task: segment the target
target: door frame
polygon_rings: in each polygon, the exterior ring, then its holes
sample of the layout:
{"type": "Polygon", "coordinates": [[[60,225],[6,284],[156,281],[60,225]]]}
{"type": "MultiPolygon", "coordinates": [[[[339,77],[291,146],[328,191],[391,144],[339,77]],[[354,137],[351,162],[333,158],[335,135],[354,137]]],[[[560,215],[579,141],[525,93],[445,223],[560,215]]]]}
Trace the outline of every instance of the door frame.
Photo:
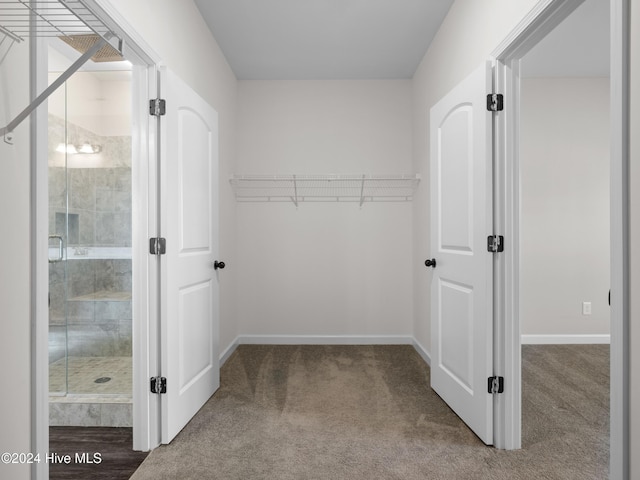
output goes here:
{"type": "Polygon", "coordinates": [[[82,0],[89,6],[95,9],[96,16],[123,40],[125,56],[134,64],[132,74],[133,113],[132,118],[132,157],[139,162],[132,162],[132,220],[133,252],[132,267],[133,272],[132,285],[135,300],[132,305],[133,327],[133,371],[133,450],[149,451],[160,445],[160,400],[158,395],[150,395],[149,380],[160,368],[160,267],[157,257],[149,255],[148,238],[157,237],[160,225],[159,196],[160,132],[157,118],[149,115],[149,99],[160,97],[158,71],[162,63],[159,56],[111,3],[110,0],[82,0]]]}
{"type": "MultiPolygon", "coordinates": [[[[509,242],[503,254],[499,255],[495,265],[494,362],[510,387],[496,400],[494,437],[496,448],[516,449],[521,447],[521,360],[519,306],[519,120],[520,111],[519,60],[555,27],[579,6],[584,0],[541,0],[491,55],[494,65],[494,89],[504,95],[505,110],[495,119],[494,138],[495,211],[494,218],[496,231],[502,233],[509,242]]],[[[629,250],[628,243],[629,209],[629,189],[627,181],[629,168],[629,0],[610,0],[611,10],[611,69],[610,73],[611,97],[611,328],[610,474],[612,479],[626,479],[629,475],[629,346],[628,342],[629,322],[629,250]]]]}
{"type": "MultiPolygon", "coordinates": [[[[158,296],[155,282],[159,281],[159,270],[156,262],[152,262],[148,253],[148,240],[156,230],[158,213],[156,207],[158,171],[158,130],[148,113],[148,99],[158,96],[157,70],[161,62],[160,57],[112,5],[109,0],[82,0],[99,19],[123,40],[123,53],[132,64],[132,156],[136,161],[132,162],[132,243],[133,289],[136,300],[132,306],[133,364],[133,445],[135,450],[149,451],[160,444],[159,412],[159,399],[149,394],[148,380],[159,367],[159,349],[158,296]]],[[[32,277],[31,286],[31,451],[43,455],[49,450],[48,361],[48,252],[47,239],[48,223],[47,124],[46,105],[33,111],[30,121],[31,151],[30,195],[31,199],[30,256],[32,277]]],[[[47,62],[47,46],[43,38],[30,42],[30,72],[31,94],[33,98],[47,86],[47,72],[40,67],[47,62]]],[[[32,464],[31,477],[39,479],[48,479],[48,466],[46,462],[32,464]]]]}

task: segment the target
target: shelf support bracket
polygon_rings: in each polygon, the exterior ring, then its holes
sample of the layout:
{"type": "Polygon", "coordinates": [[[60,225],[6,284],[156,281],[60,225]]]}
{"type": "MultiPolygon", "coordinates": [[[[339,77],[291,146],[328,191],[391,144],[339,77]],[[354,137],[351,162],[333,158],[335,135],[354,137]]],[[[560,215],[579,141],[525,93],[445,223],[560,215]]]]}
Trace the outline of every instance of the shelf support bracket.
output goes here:
{"type": "Polygon", "coordinates": [[[360,199],[360,207],[362,207],[364,202],[364,190],[365,180],[365,176],[363,173],[362,178],[361,186],[360,199]]]}
{"type": "Polygon", "coordinates": [[[56,90],[70,77],[90,59],[98,50],[104,46],[107,42],[104,38],[99,37],[95,44],[83,54],[64,72],[49,86],[39,95],[12,121],[5,127],[0,130],[0,136],[5,136],[5,138],[25,119],[56,90]]]}
{"type": "Polygon", "coordinates": [[[298,203],[297,184],[297,180],[296,175],[293,175],[294,194],[294,196],[293,200],[296,207],[298,207],[298,203]]]}

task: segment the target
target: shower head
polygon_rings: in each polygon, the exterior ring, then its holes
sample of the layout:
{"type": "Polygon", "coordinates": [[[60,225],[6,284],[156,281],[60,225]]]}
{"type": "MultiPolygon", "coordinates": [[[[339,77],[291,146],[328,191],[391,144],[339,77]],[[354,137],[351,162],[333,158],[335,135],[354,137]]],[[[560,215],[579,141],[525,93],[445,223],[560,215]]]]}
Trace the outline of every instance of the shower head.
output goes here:
{"type": "MultiPolygon", "coordinates": [[[[93,46],[101,37],[96,34],[83,34],[81,35],[73,35],[59,36],[59,38],[79,52],[83,54],[93,46]]],[[[124,59],[119,51],[108,43],[107,43],[90,58],[93,62],[108,62],[123,61],[124,59]]]]}

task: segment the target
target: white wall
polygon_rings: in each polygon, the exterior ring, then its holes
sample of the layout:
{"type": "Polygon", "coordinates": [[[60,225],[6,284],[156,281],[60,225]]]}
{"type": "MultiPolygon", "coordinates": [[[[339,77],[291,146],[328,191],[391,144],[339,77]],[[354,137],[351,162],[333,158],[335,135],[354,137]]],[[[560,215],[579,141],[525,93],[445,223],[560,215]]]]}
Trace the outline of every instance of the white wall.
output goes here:
{"type": "Polygon", "coordinates": [[[220,224],[220,255],[228,267],[220,274],[221,296],[220,348],[222,352],[231,344],[237,335],[235,297],[236,269],[236,226],[235,201],[227,179],[235,169],[237,81],[225,58],[194,3],[190,0],[179,1],[167,0],[109,0],[117,9],[159,55],[164,63],[188,84],[217,111],[219,120],[220,224]]]}
{"type": "Polygon", "coordinates": [[[424,260],[433,256],[429,244],[429,109],[444,95],[488,58],[490,54],[531,9],[538,0],[521,0],[517,1],[503,0],[457,0],[453,5],[420,65],[413,80],[413,171],[422,174],[422,185],[413,201],[414,242],[413,276],[414,292],[414,313],[413,330],[415,338],[426,350],[430,351],[430,308],[429,295],[431,284],[431,273],[424,265],[424,260]]]}
{"type": "MultiPolygon", "coordinates": [[[[0,244],[2,251],[12,253],[0,255],[0,360],[0,382],[9,393],[0,397],[0,452],[31,452],[30,423],[31,416],[30,403],[30,289],[31,285],[29,257],[29,216],[30,212],[29,165],[29,120],[14,131],[14,146],[8,145],[0,137],[0,222],[2,229],[0,244]]],[[[4,128],[29,102],[28,82],[29,74],[29,52],[28,42],[14,45],[0,66],[0,123],[4,128]]],[[[23,479],[30,478],[29,465],[7,465],[0,462],[0,478],[23,479]]]]}
{"type": "MultiPolygon", "coordinates": [[[[240,332],[245,335],[411,335],[411,203],[365,203],[361,209],[357,203],[301,203],[298,209],[291,203],[238,203],[238,312],[240,332]]],[[[354,81],[242,81],[239,85],[237,174],[374,174],[411,172],[411,81],[391,80],[354,81]]]]}
{"type": "Polygon", "coordinates": [[[609,335],[609,314],[608,291],[610,287],[609,236],[609,189],[610,148],[609,78],[557,78],[525,78],[521,84],[521,128],[520,137],[521,193],[520,294],[521,334],[526,335],[609,335]],[[584,301],[592,303],[592,315],[581,315],[584,301]]]}
{"type": "Polygon", "coordinates": [[[630,78],[631,100],[630,104],[631,112],[630,124],[631,150],[630,190],[631,196],[630,223],[630,275],[631,287],[630,344],[631,356],[630,375],[631,379],[629,404],[631,413],[630,424],[631,479],[640,478],[640,458],[637,454],[640,450],[640,139],[637,134],[640,130],[640,5],[636,2],[631,2],[631,31],[630,35],[631,47],[631,73],[630,78]]]}
{"type": "MultiPolygon", "coordinates": [[[[132,103],[131,92],[131,72],[124,71],[110,72],[77,72],[67,80],[66,85],[60,88],[48,98],[48,108],[50,113],[60,118],[65,118],[65,108],[68,121],[104,137],[109,136],[131,136],[131,107],[132,103]],[[65,86],[67,92],[74,92],[65,96],[65,86]]],[[[50,73],[49,78],[50,82],[58,77],[60,73],[50,73]]]]}

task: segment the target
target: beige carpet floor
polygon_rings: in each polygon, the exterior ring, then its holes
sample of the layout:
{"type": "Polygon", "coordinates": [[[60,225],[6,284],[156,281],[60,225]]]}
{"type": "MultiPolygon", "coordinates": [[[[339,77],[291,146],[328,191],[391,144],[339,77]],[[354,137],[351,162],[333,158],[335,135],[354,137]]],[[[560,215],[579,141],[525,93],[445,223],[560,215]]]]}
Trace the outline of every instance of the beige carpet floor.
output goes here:
{"type": "Polygon", "coordinates": [[[241,345],[222,368],[221,387],[170,445],[158,447],[146,459],[131,479],[368,479],[553,479],[600,480],[608,478],[609,346],[523,346],[523,449],[516,451],[502,451],[484,445],[429,387],[429,368],[411,346],[257,346],[241,345]]]}

